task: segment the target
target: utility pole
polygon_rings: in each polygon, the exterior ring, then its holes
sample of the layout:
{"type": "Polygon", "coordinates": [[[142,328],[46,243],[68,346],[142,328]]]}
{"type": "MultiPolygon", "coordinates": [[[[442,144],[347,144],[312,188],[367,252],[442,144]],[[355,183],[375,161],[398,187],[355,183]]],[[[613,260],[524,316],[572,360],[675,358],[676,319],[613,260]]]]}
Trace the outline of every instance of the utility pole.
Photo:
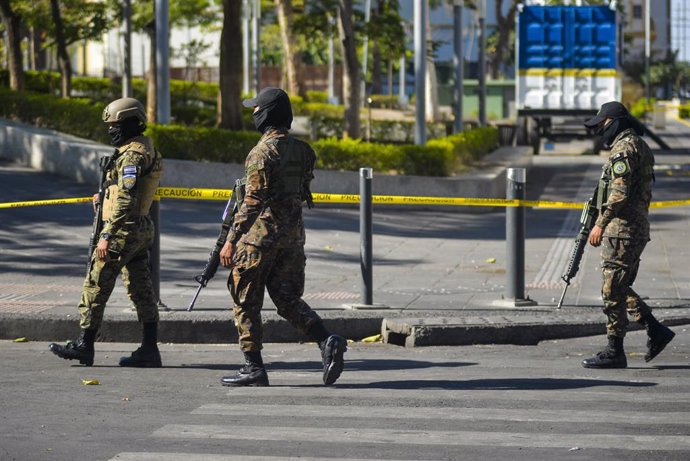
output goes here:
{"type": "Polygon", "coordinates": [[[242,27],[243,49],[243,94],[247,96],[250,92],[250,25],[251,9],[250,0],[243,0],[242,15],[242,27]]]}
{"type": "Polygon", "coordinates": [[[328,41],[328,102],[331,104],[337,104],[338,102],[335,96],[335,70],[334,47],[335,19],[333,15],[329,14],[328,15],[329,32],[328,41]]]}
{"type": "Polygon", "coordinates": [[[123,0],[124,51],[124,62],[122,84],[122,97],[132,97],[133,93],[132,88],[131,47],[131,36],[132,32],[131,21],[131,0],[123,0]]]}
{"type": "Polygon", "coordinates": [[[168,0],[155,0],[155,27],[156,43],[157,89],[157,123],[166,124],[170,122],[170,83],[169,60],[169,7],[168,0]]]}
{"type": "Polygon", "coordinates": [[[479,105],[478,109],[479,121],[479,125],[483,127],[487,125],[486,112],[486,41],[485,16],[486,0],[479,0],[478,23],[479,21],[479,48],[478,71],[478,97],[479,105]]]}
{"type": "Polygon", "coordinates": [[[415,111],[416,115],[415,132],[415,145],[426,145],[426,110],[425,106],[426,94],[426,6],[426,0],[414,0],[414,56],[415,78],[415,111]]]}
{"type": "Polygon", "coordinates": [[[651,29],[650,6],[650,0],[645,0],[645,71],[646,79],[645,86],[646,104],[648,108],[650,105],[650,99],[651,95],[650,90],[650,69],[651,47],[651,40],[650,35],[651,29]]]}
{"type": "Polygon", "coordinates": [[[459,133],[463,132],[463,83],[464,77],[463,40],[462,32],[463,20],[463,0],[454,0],[453,10],[454,24],[454,52],[453,61],[455,77],[455,81],[453,97],[454,115],[454,133],[459,133]]]}
{"type": "Polygon", "coordinates": [[[253,54],[254,86],[254,94],[258,95],[261,85],[261,71],[260,73],[261,61],[260,28],[261,20],[261,0],[253,0],[252,36],[253,46],[253,54]]]}

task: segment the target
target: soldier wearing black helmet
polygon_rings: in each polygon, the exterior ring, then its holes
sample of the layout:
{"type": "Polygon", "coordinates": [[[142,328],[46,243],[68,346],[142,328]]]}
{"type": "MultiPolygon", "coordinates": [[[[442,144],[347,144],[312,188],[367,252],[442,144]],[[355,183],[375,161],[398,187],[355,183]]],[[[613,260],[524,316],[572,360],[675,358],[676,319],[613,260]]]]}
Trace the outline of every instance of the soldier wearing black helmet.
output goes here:
{"type": "Polygon", "coordinates": [[[315,153],[308,144],[287,134],[293,119],[289,97],[282,89],[269,87],[262,90],[257,97],[243,101],[245,107],[252,108],[256,128],[264,135],[247,156],[245,163],[246,192],[231,226],[226,243],[220,253],[221,264],[232,269],[228,284],[234,303],[233,312],[245,363],[236,375],[221,378],[221,384],[228,386],[267,386],[269,382],[261,354],[262,344],[262,326],[261,311],[265,289],[276,305],[278,314],[285,318],[298,330],[314,338],[321,350],[323,366],[323,382],[327,385],[333,384],[343,371],[343,356],[347,348],[345,339],[328,331],[320,318],[301,298],[304,290],[306,258],[304,252],[305,235],[302,208],[304,202],[311,206],[310,186],[316,159],[315,153]]]}
{"type": "MultiPolygon", "coordinates": [[[[114,287],[117,276],[121,273],[129,296],[137,311],[138,319],[143,325],[143,336],[142,345],[128,357],[121,358],[119,366],[144,367],[161,367],[161,359],[157,344],[158,306],[151,279],[148,252],[154,237],[154,224],[148,215],[162,172],[162,160],[149,137],[143,135],[147,121],[143,105],[134,98],[121,98],[110,103],[103,112],[102,120],[107,124],[112,144],[117,148],[112,158],[105,167],[106,183],[102,185],[105,191],[102,207],[102,223],[100,237],[93,253],[89,272],[86,277],[79,306],[81,332],[78,340],[64,345],[52,343],[50,349],[55,355],[68,360],[78,360],[82,365],[91,366],[94,361],[94,343],[103,319],[105,306],[114,287]]],[[[94,194],[94,205],[98,199],[98,194],[94,194]]]]}
{"type": "Polygon", "coordinates": [[[646,361],[650,361],[659,354],[674,337],[674,333],[656,320],[649,307],[632,288],[638,272],[641,254],[650,238],[649,230],[648,211],[652,195],[654,157],[649,147],[641,137],[644,130],[639,121],[632,116],[622,104],[614,101],[603,104],[597,115],[585,122],[585,126],[603,138],[604,145],[610,148],[610,154],[603,168],[598,188],[596,207],[600,212],[589,236],[589,243],[595,247],[602,246],[601,252],[603,279],[602,296],[607,323],[608,345],[593,357],[583,360],[583,366],[587,368],[626,368],[627,361],[623,346],[629,314],[634,320],[645,326],[648,335],[646,361]]]}

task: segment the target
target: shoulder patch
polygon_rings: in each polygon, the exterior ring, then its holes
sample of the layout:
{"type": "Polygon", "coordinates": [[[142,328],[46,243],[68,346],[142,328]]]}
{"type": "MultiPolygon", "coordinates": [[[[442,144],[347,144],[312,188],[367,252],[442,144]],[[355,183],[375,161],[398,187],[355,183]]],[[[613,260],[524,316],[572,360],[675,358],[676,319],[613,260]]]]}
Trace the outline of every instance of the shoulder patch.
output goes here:
{"type": "Polygon", "coordinates": [[[135,166],[125,166],[123,169],[123,174],[125,175],[132,174],[136,175],[137,173],[137,167],[135,166]]]}
{"type": "Polygon", "coordinates": [[[627,162],[624,160],[620,160],[613,163],[612,168],[614,175],[618,176],[622,176],[628,173],[629,169],[627,162]]]}

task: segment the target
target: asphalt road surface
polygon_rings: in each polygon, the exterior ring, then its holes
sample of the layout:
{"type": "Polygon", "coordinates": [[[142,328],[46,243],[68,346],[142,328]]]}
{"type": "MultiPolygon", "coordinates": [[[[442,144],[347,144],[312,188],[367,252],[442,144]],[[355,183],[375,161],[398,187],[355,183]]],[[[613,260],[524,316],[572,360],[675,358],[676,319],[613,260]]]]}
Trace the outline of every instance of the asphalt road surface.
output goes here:
{"type": "Polygon", "coordinates": [[[131,344],[97,343],[97,367],[80,367],[51,355],[45,343],[0,342],[0,460],[240,461],[305,459],[310,460],[576,460],[690,460],[690,393],[688,389],[690,330],[686,327],[675,327],[678,337],[654,363],[643,362],[644,332],[631,333],[626,343],[630,368],[623,370],[594,370],[581,368],[580,361],[604,345],[603,336],[545,342],[537,346],[490,346],[438,347],[407,349],[388,345],[351,343],[345,372],[333,388],[321,385],[319,354],[314,344],[268,344],[264,352],[272,387],[231,389],[220,386],[219,377],[234,372],[241,357],[236,345],[161,345],[164,369],[122,369],[116,366],[118,358],[134,348],[131,344]],[[82,380],[98,380],[100,385],[84,385],[82,380]]]}

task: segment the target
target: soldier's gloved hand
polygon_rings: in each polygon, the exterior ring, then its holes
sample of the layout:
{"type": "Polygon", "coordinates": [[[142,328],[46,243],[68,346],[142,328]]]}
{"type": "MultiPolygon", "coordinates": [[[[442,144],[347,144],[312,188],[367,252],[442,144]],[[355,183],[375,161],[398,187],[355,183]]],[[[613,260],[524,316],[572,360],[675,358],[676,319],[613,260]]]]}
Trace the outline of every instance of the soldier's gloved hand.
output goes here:
{"type": "Polygon", "coordinates": [[[589,242],[591,246],[597,247],[601,245],[603,233],[604,229],[598,225],[594,225],[589,235],[589,242]]]}
{"type": "Polygon", "coordinates": [[[231,267],[232,263],[232,260],[235,248],[235,245],[230,242],[231,241],[226,241],[224,245],[219,254],[221,264],[225,267],[231,267]]]}
{"type": "Polygon", "coordinates": [[[108,261],[110,258],[108,252],[109,241],[102,238],[99,241],[95,251],[96,251],[97,258],[102,261],[108,261]]]}
{"type": "Polygon", "coordinates": [[[97,193],[95,193],[92,198],[92,204],[95,212],[96,207],[99,202],[99,194],[97,193]]]}

